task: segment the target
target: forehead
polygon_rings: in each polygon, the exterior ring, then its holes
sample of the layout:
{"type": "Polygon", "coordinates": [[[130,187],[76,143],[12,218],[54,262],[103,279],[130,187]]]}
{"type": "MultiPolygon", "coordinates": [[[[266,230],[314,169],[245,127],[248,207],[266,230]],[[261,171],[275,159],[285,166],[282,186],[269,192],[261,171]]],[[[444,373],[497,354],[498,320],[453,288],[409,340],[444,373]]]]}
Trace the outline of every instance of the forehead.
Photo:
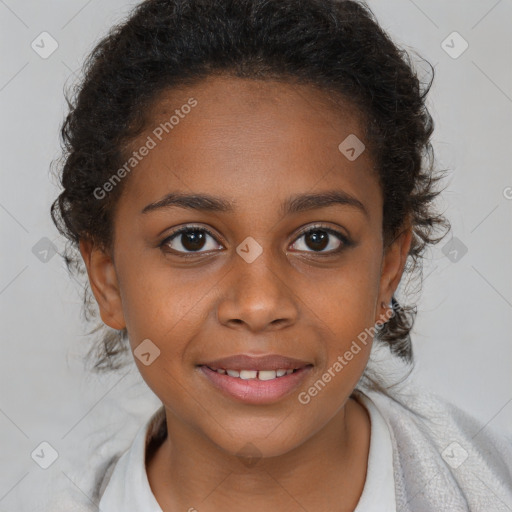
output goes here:
{"type": "MultiPolygon", "coordinates": [[[[130,144],[127,157],[151,139],[155,145],[138,164],[129,177],[125,193],[136,197],[139,203],[155,201],[165,194],[177,189],[187,192],[206,193],[231,199],[241,208],[268,208],[267,200],[276,201],[278,197],[337,188],[359,197],[379,194],[371,155],[365,150],[357,159],[350,161],[338,147],[349,136],[364,140],[364,127],[362,118],[354,107],[340,98],[333,98],[313,86],[273,81],[252,80],[221,76],[209,78],[193,86],[165,91],[160,94],[148,111],[145,131],[130,144]]],[[[373,203],[381,201],[379,197],[369,197],[373,203]]]]}

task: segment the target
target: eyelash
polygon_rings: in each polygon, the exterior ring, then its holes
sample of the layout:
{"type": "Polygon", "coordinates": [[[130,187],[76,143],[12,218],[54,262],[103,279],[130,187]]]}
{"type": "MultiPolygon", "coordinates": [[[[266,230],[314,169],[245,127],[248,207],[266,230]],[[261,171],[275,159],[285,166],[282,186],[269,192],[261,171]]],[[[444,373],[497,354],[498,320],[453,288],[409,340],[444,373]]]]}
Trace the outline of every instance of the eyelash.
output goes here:
{"type": "MultiPolygon", "coordinates": [[[[341,252],[352,245],[352,242],[344,235],[340,232],[331,228],[318,224],[303,230],[298,234],[293,243],[300,239],[303,236],[311,232],[318,231],[323,231],[338,238],[343,244],[337,249],[326,252],[304,251],[304,252],[321,255],[333,255],[341,252]]],[[[175,252],[171,249],[166,249],[166,245],[181,234],[184,233],[198,231],[207,233],[210,236],[218,243],[216,236],[208,229],[202,226],[187,225],[177,230],[163,240],[158,246],[164,251],[181,256],[186,257],[194,256],[209,251],[183,252],[177,251],[175,252]]]]}

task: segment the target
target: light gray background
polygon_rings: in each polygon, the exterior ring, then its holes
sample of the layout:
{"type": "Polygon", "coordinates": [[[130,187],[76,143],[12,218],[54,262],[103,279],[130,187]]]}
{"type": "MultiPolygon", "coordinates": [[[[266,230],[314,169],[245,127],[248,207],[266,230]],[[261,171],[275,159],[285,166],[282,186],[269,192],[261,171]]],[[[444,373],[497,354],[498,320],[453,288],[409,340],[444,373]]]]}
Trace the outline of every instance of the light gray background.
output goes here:
{"type": "MultiPolygon", "coordinates": [[[[0,72],[1,137],[0,242],[1,251],[0,296],[2,339],[0,417],[1,446],[0,487],[0,511],[35,510],[40,491],[51,471],[73,486],[68,470],[92,428],[123,429],[128,443],[140,423],[159,403],[141,380],[135,368],[130,373],[99,377],[84,374],[80,360],[88,345],[80,320],[80,298],[77,286],[70,280],[58,255],[43,263],[31,252],[34,245],[45,236],[62,249],[62,242],[49,218],[49,206],[57,193],[55,181],[49,174],[49,163],[59,156],[59,130],[65,111],[63,88],[101,35],[129,12],[133,3],[119,0],[56,0],[50,1],[0,0],[1,67],[0,72]],[[59,458],[48,470],[41,469],[30,456],[42,441],[48,441],[59,453],[59,458]],[[44,30],[51,34],[60,46],[48,59],[42,59],[30,45],[44,30]]],[[[414,333],[416,368],[413,378],[461,406],[491,427],[512,432],[512,241],[512,178],[510,156],[512,137],[511,0],[414,0],[370,1],[381,24],[401,44],[416,50],[436,67],[436,79],[429,99],[436,126],[434,138],[439,166],[452,171],[441,203],[453,225],[453,234],[469,249],[455,264],[438,247],[431,254],[414,333]],[[467,50],[455,60],[445,52],[441,43],[455,30],[470,44],[467,50]]],[[[461,41],[447,41],[457,52],[461,41]]]]}

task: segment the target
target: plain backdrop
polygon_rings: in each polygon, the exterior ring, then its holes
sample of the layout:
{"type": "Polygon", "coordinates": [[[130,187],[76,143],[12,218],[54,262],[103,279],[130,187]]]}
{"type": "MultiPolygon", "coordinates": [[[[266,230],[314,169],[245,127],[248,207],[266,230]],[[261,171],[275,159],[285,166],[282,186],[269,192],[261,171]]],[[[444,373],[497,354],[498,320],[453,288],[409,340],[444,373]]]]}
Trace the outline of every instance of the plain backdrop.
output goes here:
{"type": "MultiPolygon", "coordinates": [[[[108,28],[125,17],[135,3],[118,0],[0,0],[1,69],[0,74],[1,141],[0,235],[1,259],[0,282],[1,332],[0,407],[0,511],[32,510],[49,471],[65,474],[73,452],[93,426],[123,427],[128,442],[141,421],[160,404],[133,368],[118,374],[99,376],[85,374],[81,360],[89,343],[80,319],[79,287],[69,278],[60,256],[47,252],[49,240],[60,250],[64,246],[49,217],[49,206],[59,191],[48,167],[60,154],[59,129],[65,114],[64,84],[72,82],[86,55],[108,28]],[[48,470],[41,469],[34,456],[43,441],[50,443],[60,456],[48,470]],[[54,44],[59,46],[47,57],[54,44]]],[[[382,26],[404,47],[417,52],[435,66],[436,76],[428,102],[436,124],[434,143],[439,167],[450,170],[441,205],[453,225],[452,233],[430,255],[413,334],[416,368],[412,378],[478,417],[487,427],[512,432],[512,176],[510,158],[512,135],[512,76],[510,60],[512,53],[512,2],[508,0],[385,0],[369,2],[382,26]]]]}

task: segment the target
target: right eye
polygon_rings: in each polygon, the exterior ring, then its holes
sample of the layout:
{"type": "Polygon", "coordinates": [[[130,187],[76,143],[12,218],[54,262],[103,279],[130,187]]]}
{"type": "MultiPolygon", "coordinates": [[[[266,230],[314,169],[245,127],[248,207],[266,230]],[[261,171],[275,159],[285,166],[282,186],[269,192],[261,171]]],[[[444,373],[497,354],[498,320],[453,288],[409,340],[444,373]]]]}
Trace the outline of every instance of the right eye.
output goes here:
{"type": "Polygon", "coordinates": [[[163,240],[160,246],[164,251],[174,252],[182,255],[199,254],[218,248],[218,243],[214,244],[208,249],[205,251],[201,251],[204,247],[207,241],[207,238],[211,238],[216,242],[215,236],[206,228],[198,226],[186,226],[179,229],[163,240]]]}

